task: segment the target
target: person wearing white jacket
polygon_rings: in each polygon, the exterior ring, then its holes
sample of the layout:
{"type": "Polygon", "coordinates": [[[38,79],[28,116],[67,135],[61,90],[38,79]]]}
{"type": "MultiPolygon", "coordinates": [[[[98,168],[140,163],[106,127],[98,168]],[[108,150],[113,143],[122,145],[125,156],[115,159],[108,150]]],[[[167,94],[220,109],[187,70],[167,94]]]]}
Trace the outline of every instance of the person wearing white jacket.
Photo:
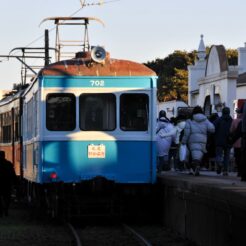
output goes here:
{"type": "Polygon", "coordinates": [[[212,133],[216,130],[215,129],[214,125],[210,122],[204,114],[202,109],[200,106],[196,106],[193,110],[192,115],[192,119],[186,121],[186,125],[184,131],[184,135],[182,139],[182,144],[187,144],[188,147],[191,153],[192,163],[191,163],[193,171],[195,171],[195,175],[198,176],[199,174],[200,165],[204,154],[205,153],[207,152],[206,148],[207,138],[208,132],[212,133]]]}
{"type": "Polygon", "coordinates": [[[159,119],[157,125],[156,134],[157,134],[156,138],[157,144],[157,160],[158,158],[157,165],[157,171],[160,172],[163,170],[165,171],[170,170],[170,166],[168,160],[168,156],[170,147],[172,142],[173,136],[172,134],[167,136],[164,135],[167,134],[173,131],[174,129],[174,127],[172,123],[166,118],[164,114],[161,113],[162,112],[162,110],[159,115],[159,119]]]}
{"type": "Polygon", "coordinates": [[[171,159],[173,158],[173,166],[175,170],[183,169],[184,168],[180,166],[180,164],[178,152],[182,133],[185,127],[186,116],[180,115],[174,119],[174,126],[172,130],[161,135],[163,137],[167,137],[171,136],[172,138],[172,142],[171,146],[169,150],[169,163],[171,163],[171,159]]]}

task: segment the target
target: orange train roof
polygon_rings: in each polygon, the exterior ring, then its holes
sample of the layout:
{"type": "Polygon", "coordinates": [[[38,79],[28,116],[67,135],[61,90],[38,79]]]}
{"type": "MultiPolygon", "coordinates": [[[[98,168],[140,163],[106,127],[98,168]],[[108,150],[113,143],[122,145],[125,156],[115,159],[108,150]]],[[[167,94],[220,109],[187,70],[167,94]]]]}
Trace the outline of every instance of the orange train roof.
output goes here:
{"type": "Polygon", "coordinates": [[[89,58],[77,58],[69,60],[62,61],[51,64],[45,67],[41,71],[41,75],[46,76],[62,76],[66,75],[71,76],[156,76],[156,73],[154,71],[142,64],[131,61],[125,60],[111,59],[107,57],[104,63],[98,63],[94,62],[89,58]]]}

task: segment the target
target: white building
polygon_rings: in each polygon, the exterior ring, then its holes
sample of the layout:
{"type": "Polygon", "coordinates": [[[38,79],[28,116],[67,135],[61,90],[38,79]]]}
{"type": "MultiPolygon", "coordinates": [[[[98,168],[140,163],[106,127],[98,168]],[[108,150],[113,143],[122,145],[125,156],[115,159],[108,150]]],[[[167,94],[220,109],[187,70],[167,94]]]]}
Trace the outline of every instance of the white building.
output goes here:
{"type": "Polygon", "coordinates": [[[225,106],[230,107],[232,116],[233,114],[234,106],[233,104],[234,100],[246,98],[246,46],[244,47],[238,48],[238,66],[229,66],[227,57],[226,56],[226,51],[223,45],[213,45],[210,49],[209,53],[206,58],[206,51],[203,39],[203,35],[202,34],[198,50],[198,56],[195,64],[188,67],[189,74],[188,83],[188,101],[190,106],[194,106],[199,105],[203,107],[206,115],[210,115],[211,111],[214,110],[220,111],[225,106]]]}

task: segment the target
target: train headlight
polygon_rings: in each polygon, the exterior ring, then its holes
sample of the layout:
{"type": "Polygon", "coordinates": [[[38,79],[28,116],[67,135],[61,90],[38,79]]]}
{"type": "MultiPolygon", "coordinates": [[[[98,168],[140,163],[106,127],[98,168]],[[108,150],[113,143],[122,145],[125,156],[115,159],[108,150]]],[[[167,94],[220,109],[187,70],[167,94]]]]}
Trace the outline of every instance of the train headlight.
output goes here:
{"type": "Polygon", "coordinates": [[[106,56],[106,52],[104,48],[100,46],[94,46],[96,47],[92,47],[91,53],[91,57],[94,62],[100,63],[104,63],[106,56]]]}

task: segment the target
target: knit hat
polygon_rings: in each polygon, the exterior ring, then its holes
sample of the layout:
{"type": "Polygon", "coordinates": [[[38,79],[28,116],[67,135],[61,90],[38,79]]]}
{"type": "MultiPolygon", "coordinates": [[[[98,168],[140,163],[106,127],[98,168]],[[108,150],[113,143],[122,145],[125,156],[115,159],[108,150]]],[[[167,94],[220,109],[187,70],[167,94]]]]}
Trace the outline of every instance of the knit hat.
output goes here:
{"type": "Polygon", "coordinates": [[[193,108],[192,115],[197,114],[203,114],[203,110],[202,109],[200,106],[196,106],[193,108]]]}
{"type": "Polygon", "coordinates": [[[230,108],[228,107],[224,107],[222,110],[222,114],[225,115],[229,115],[230,113],[230,108]]]}
{"type": "Polygon", "coordinates": [[[159,113],[159,118],[164,117],[166,117],[166,113],[165,110],[161,110],[159,113]]]}

